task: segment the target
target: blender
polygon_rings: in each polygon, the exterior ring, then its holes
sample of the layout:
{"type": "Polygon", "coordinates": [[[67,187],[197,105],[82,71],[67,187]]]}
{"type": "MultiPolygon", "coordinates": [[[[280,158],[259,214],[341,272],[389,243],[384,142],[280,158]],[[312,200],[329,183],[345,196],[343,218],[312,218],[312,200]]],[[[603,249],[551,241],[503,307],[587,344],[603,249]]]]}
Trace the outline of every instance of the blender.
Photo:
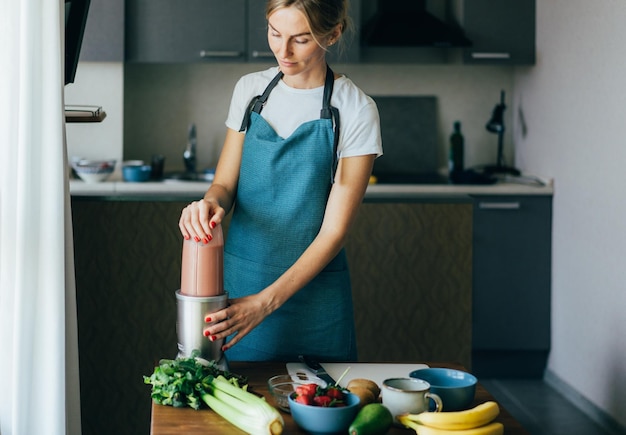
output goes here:
{"type": "Polygon", "coordinates": [[[212,230],[213,239],[207,243],[184,240],[182,254],[181,279],[181,288],[176,291],[177,307],[177,319],[178,357],[190,357],[194,349],[199,351],[198,357],[207,361],[214,361],[219,368],[227,371],[228,367],[226,358],[222,351],[223,339],[211,341],[203,334],[204,329],[212,323],[205,323],[206,316],[227,306],[228,296],[223,287],[223,255],[224,239],[221,224],[212,230]]]}

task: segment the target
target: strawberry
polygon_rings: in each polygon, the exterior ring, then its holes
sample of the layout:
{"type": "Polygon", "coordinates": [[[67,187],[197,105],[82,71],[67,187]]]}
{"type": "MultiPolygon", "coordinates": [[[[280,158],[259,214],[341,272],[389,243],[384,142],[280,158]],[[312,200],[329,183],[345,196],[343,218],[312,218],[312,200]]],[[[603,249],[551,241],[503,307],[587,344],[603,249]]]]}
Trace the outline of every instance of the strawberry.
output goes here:
{"type": "Polygon", "coordinates": [[[300,385],[295,390],[298,395],[304,395],[311,396],[311,397],[315,395],[317,390],[318,385],[313,383],[308,384],[300,385]]]}
{"type": "Polygon", "coordinates": [[[322,395],[320,396],[315,396],[313,399],[314,405],[324,407],[329,407],[333,399],[327,395],[322,395]]]}
{"type": "Polygon", "coordinates": [[[332,398],[330,399],[340,400],[344,400],[344,395],[341,389],[340,389],[336,387],[329,387],[327,390],[326,395],[327,395],[332,398]]]}
{"type": "Polygon", "coordinates": [[[313,397],[309,395],[298,395],[295,397],[295,401],[302,404],[307,405],[312,405],[314,404],[313,399],[313,397]]]}

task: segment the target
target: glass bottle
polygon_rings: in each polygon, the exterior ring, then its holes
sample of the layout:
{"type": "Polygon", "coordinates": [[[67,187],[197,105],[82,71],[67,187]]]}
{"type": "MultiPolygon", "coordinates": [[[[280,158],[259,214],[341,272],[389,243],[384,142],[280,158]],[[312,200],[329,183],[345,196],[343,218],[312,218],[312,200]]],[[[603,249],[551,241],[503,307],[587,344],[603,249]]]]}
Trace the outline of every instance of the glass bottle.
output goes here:
{"type": "Polygon", "coordinates": [[[464,170],[464,138],[461,129],[461,125],[460,121],[455,121],[453,125],[453,131],[450,137],[450,142],[448,166],[449,172],[451,176],[464,170]]]}

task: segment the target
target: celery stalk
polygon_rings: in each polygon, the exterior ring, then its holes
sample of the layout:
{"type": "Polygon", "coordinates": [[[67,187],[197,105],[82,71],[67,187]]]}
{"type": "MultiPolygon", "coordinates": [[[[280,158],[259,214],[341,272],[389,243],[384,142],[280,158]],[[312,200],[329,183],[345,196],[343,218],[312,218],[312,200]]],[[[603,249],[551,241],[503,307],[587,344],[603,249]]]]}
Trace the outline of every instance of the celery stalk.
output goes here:
{"type": "Polygon", "coordinates": [[[221,375],[211,380],[209,389],[201,397],[211,409],[231,423],[247,433],[277,435],[282,433],[284,425],[284,420],[277,410],[263,399],[232,384],[221,375]]]}

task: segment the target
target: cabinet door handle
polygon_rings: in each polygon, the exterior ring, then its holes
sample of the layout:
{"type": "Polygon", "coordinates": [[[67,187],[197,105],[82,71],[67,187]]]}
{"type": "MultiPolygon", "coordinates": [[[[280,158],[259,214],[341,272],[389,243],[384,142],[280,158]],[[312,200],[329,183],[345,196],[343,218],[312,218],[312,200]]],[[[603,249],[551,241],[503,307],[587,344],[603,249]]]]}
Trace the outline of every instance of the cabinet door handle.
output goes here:
{"type": "Polygon", "coordinates": [[[241,57],[242,53],[238,51],[219,51],[201,50],[199,54],[201,58],[223,58],[225,57],[230,58],[241,57]]]}
{"type": "Polygon", "coordinates": [[[521,208],[520,202],[479,202],[478,207],[484,210],[517,210],[521,208]]]}
{"type": "Polygon", "coordinates": [[[268,51],[261,51],[254,50],[251,54],[253,58],[273,58],[274,56],[274,54],[272,52],[268,51]]]}
{"type": "Polygon", "coordinates": [[[510,53],[502,52],[472,52],[471,54],[472,58],[477,59],[502,59],[500,60],[510,59],[511,57],[510,53]]]}

